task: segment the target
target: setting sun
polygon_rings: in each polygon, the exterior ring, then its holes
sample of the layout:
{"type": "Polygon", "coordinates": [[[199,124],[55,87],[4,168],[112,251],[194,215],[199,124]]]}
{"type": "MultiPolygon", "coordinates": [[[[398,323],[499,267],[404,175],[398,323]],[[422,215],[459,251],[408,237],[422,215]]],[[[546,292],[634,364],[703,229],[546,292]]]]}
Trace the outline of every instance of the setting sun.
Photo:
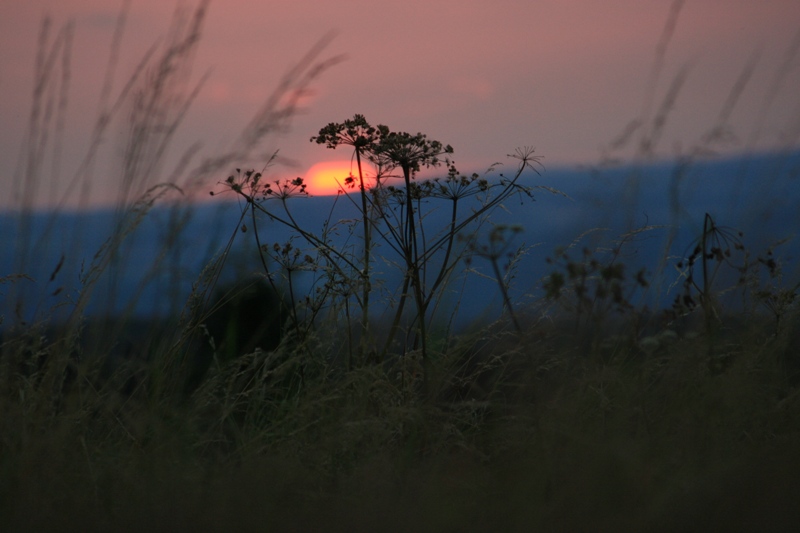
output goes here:
{"type": "MultiPolygon", "coordinates": [[[[346,183],[347,179],[351,174],[357,178],[358,170],[355,162],[347,161],[329,161],[315,164],[306,172],[305,181],[309,194],[316,196],[331,195],[335,195],[344,190],[351,193],[351,190],[346,183]]],[[[362,169],[366,183],[369,188],[374,182],[374,171],[370,165],[362,161],[362,169]]],[[[356,192],[355,185],[352,192],[356,192]]]]}

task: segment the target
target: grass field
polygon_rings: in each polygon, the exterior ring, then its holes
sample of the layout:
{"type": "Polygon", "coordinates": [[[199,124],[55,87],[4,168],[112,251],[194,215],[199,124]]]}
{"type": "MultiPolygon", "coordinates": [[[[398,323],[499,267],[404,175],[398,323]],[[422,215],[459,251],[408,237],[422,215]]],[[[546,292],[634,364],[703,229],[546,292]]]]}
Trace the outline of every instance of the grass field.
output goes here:
{"type": "Polygon", "coordinates": [[[753,327],[718,334],[710,347],[708,337],[677,338],[651,352],[622,340],[588,350],[571,329],[538,325],[529,336],[489,328],[438,358],[429,371],[431,395],[422,397],[402,359],[384,367],[368,366],[345,372],[325,362],[262,354],[239,359],[188,398],[169,389],[157,366],[121,367],[105,378],[87,362],[65,372],[64,349],[55,342],[37,347],[4,343],[2,375],[2,513],[7,530],[228,528],[262,530],[528,530],[791,531],[798,521],[800,409],[798,338],[753,327]],[[44,352],[52,355],[40,370],[23,367],[44,352]],[[294,385],[290,376],[304,374],[303,386],[294,385]]]}

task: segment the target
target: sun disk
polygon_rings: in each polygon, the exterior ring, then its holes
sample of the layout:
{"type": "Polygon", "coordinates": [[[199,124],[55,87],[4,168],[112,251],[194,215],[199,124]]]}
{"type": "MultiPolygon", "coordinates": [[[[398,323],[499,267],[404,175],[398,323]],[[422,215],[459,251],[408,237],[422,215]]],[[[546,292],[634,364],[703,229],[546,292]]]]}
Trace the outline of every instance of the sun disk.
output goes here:
{"type": "MultiPolygon", "coordinates": [[[[305,181],[309,193],[314,196],[335,195],[341,191],[352,192],[357,192],[358,170],[356,163],[349,161],[331,161],[318,163],[312,166],[306,173],[305,181]],[[356,178],[352,188],[345,182],[350,175],[356,178]]],[[[362,169],[367,187],[371,187],[374,182],[374,171],[366,162],[362,161],[362,169]]]]}

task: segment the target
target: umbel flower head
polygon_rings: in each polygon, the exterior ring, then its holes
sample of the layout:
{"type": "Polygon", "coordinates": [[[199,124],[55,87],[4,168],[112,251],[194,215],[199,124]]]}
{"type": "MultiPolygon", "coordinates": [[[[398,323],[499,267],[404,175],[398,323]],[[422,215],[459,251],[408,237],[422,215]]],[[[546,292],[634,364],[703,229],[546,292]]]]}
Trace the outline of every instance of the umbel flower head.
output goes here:
{"type": "Polygon", "coordinates": [[[340,145],[351,146],[362,152],[371,152],[384,134],[388,133],[388,127],[381,125],[374,127],[368,123],[363,115],[357,113],[353,118],[346,120],[342,123],[330,123],[326,126],[321,128],[317,136],[311,137],[310,141],[319,144],[325,144],[328,149],[335,149],[340,145]]]}
{"type": "Polygon", "coordinates": [[[382,136],[375,149],[374,154],[376,161],[386,167],[398,166],[405,172],[413,173],[419,171],[422,166],[429,167],[438,165],[441,161],[440,156],[453,153],[453,149],[450,145],[444,146],[439,141],[427,139],[427,136],[421,133],[414,135],[404,132],[388,132],[382,136]]]}
{"type": "Polygon", "coordinates": [[[366,155],[377,167],[385,169],[400,167],[404,173],[412,174],[420,170],[422,166],[429,167],[439,165],[441,155],[454,153],[451,145],[443,146],[441,142],[428,139],[422,132],[414,135],[404,132],[392,132],[386,125],[371,126],[363,115],[357,114],[341,123],[331,123],[320,129],[319,134],[309,140],[318,144],[324,144],[327,148],[334,149],[341,145],[354,147],[357,153],[366,155]]]}

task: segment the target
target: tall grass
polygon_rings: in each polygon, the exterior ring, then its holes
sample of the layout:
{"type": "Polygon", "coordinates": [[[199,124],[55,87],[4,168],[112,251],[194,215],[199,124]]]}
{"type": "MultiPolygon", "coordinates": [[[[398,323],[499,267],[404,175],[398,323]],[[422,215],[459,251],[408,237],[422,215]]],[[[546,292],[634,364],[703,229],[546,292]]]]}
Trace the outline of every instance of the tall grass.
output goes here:
{"type": "MultiPolygon", "coordinates": [[[[124,153],[114,229],[80,273],[81,287],[64,290],[63,313],[39,307],[22,288],[38,248],[54,245],[46,230],[29,249],[34,227],[28,223],[51,141],[67,128],[58,117],[66,105],[70,26],[50,44],[47,23],[42,32],[29,137],[20,185],[22,204],[16,271],[1,278],[6,300],[0,356],[0,513],[8,530],[107,529],[450,530],[787,530],[797,524],[800,375],[797,286],[783,281],[784,265],[773,248],[749,251],[737,232],[708,212],[683,258],[672,257],[666,245],[660,274],[626,266],[626,251],[654,227],[635,227],[608,245],[588,246],[585,236],[553,253],[535,305],[523,307],[509,290],[523,249],[514,240],[520,228],[493,224],[492,213],[518,197],[558,191],[530,182],[541,168],[531,149],[519,149],[513,174],[462,175],[455,167],[452,147],[427,138],[369,124],[362,115],[323,127],[312,140],[331,149],[352,149],[355,171],[332,204],[357,215],[340,223],[334,210],[320,229],[293,215],[305,191],[302,179],[272,180],[248,166],[254,159],[275,162],[266,142],[289,125],[308,87],[339,58],[323,59],[324,39],[289,71],[232,148],[200,159],[193,148],[169,170],[167,150],[203,81],[192,81],[191,68],[204,21],[206,2],[178,13],[167,42],[150,50],[115,99],[110,80],[102,92],[99,117],[86,157],[71,182],[88,188],[101,142],[113,118],[129,109],[129,136],[124,153]],[[87,312],[92,301],[114,300],[113,289],[125,273],[127,241],[167,196],[206,189],[215,181],[242,201],[227,244],[194,281],[190,299],[168,317],[138,320],[129,305],[104,317],[87,312]],[[457,332],[452,325],[460,290],[470,290],[469,275],[481,261],[504,303],[498,320],[457,332]],[[251,255],[261,267],[229,285],[221,281],[241,232],[253,237],[251,255]],[[662,282],[679,289],[672,309],[649,308],[647,295],[664,289],[662,282]],[[268,242],[262,229],[268,220],[294,232],[288,242],[268,242]],[[749,304],[728,311],[725,299],[734,293],[749,304]],[[450,213],[441,227],[431,226],[436,208],[450,213]],[[422,180],[420,170],[428,165],[435,177],[422,180]]],[[[192,204],[175,201],[152,280],[167,271],[169,284],[183,282],[181,268],[172,264],[192,204]]],[[[640,162],[650,157],[684,80],[680,73],[655,114],[647,102],[638,123],[640,162]]],[[[682,3],[676,2],[659,47],[650,100],[655,101],[660,66],[682,3]]],[[[45,287],[54,294],[78,247],[76,243],[53,267],[45,287]]],[[[752,68],[748,65],[711,132],[723,127],[752,68]]],[[[672,181],[677,183],[707,145],[681,159],[672,181]]],[[[123,10],[111,49],[111,77],[125,27],[123,10]]],[[[631,173],[632,192],[641,177],[631,173]]]]}

